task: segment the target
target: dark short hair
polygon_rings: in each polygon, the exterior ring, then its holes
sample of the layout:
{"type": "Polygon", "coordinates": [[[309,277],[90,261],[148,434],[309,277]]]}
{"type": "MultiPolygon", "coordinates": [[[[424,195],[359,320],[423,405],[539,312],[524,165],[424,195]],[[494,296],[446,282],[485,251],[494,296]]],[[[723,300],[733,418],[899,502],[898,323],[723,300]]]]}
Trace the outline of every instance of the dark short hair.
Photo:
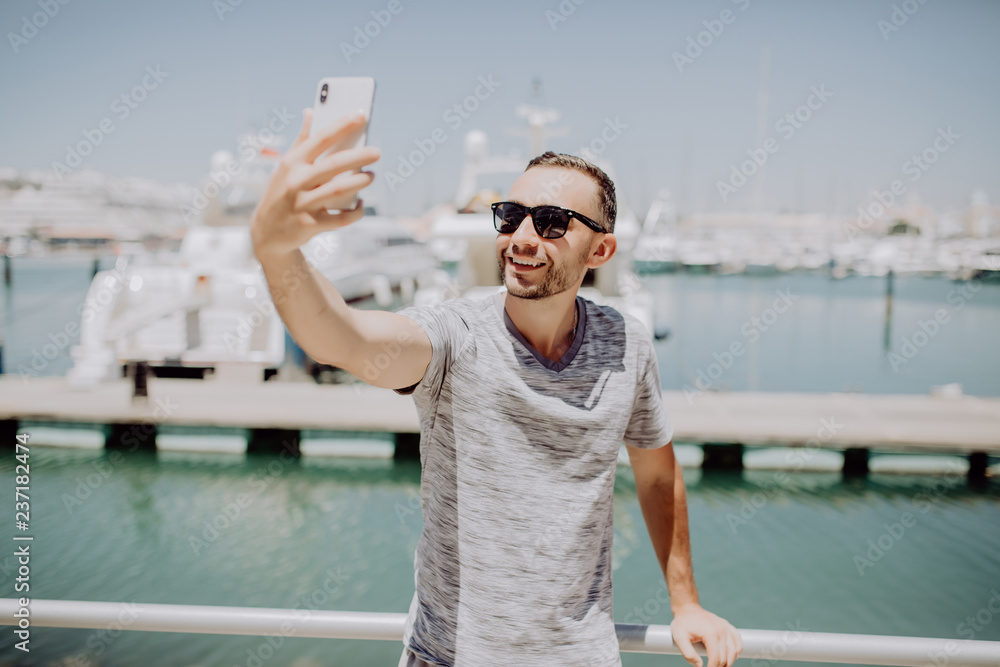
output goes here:
{"type": "Polygon", "coordinates": [[[614,232],[617,210],[615,187],[612,181],[603,170],[591,163],[577,156],[555,153],[550,150],[530,160],[525,170],[535,167],[561,167],[575,170],[583,173],[590,177],[598,187],[597,202],[603,220],[598,221],[607,232],[614,232]]]}

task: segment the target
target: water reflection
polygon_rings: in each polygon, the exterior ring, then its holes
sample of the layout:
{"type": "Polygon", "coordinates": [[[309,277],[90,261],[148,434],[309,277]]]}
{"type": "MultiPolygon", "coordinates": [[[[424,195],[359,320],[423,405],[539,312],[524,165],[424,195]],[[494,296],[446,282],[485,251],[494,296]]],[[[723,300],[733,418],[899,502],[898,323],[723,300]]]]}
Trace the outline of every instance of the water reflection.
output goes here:
{"type": "MultiPolygon", "coordinates": [[[[413,590],[413,554],[420,531],[419,495],[420,470],[418,461],[322,459],[285,460],[267,455],[205,455],[174,453],[82,451],[37,447],[32,450],[34,528],[36,535],[32,591],[35,598],[148,602],[405,612],[413,590]]],[[[818,631],[955,637],[957,624],[983,606],[982,594],[1000,581],[1000,484],[970,489],[962,477],[877,475],[844,479],[839,473],[711,472],[685,470],[695,571],[703,604],[743,627],[782,629],[790,622],[818,631]]],[[[87,631],[38,629],[39,661],[89,654],[93,664],[239,664],[260,638],[125,632],[100,656],[94,656],[87,631]]],[[[631,470],[620,467],[615,483],[614,608],[618,620],[649,602],[663,583],[638,504],[631,470]]],[[[272,664],[290,665],[299,659],[334,664],[393,664],[400,652],[394,643],[290,639],[272,664]]],[[[660,604],[646,622],[669,623],[669,607],[660,604]]],[[[12,642],[0,638],[0,659],[14,659],[12,642]]],[[[3,460],[0,475],[12,480],[13,460],[3,460]]],[[[641,656],[624,656],[625,665],[653,664],[641,656]]],[[[977,637],[1000,639],[1000,623],[977,637]]],[[[14,582],[0,570],[4,590],[11,596],[14,582]]]]}

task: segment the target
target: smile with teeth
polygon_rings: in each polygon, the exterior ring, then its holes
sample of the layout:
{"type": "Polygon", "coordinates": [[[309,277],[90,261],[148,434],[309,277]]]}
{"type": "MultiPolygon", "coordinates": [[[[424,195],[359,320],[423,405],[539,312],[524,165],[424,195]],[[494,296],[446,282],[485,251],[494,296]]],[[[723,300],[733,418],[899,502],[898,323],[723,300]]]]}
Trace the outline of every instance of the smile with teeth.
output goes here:
{"type": "Polygon", "coordinates": [[[512,257],[508,257],[511,263],[518,267],[531,268],[536,268],[542,266],[544,263],[533,261],[535,260],[519,260],[512,257]]]}

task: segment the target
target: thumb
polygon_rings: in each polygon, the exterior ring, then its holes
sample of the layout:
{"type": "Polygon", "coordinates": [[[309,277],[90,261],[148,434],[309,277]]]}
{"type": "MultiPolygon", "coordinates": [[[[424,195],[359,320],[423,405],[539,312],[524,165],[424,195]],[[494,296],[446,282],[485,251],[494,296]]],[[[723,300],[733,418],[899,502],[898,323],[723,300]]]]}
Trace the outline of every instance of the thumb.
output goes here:
{"type": "Polygon", "coordinates": [[[688,662],[696,667],[702,667],[702,659],[696,652],[692,644],[686,636],[677,635],[672,637],[675,644],[679,649],[682,655],[688,662]]]}

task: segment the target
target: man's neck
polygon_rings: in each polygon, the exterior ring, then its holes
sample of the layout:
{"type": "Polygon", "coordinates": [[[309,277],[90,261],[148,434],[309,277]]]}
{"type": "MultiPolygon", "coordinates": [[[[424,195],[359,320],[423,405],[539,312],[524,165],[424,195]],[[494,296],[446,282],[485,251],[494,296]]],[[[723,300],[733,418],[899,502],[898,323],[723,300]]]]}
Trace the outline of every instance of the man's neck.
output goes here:
{"type": "Polygon", "coordinates": [[[572,345],[574,325],[576,321],[576,289],[567,291],[541,299],[526,299],[514,297],[508,292],[504,292],[504,307],[513,324],[535,350],[544,357],[553,361],[559,361],[572,345]]]}

